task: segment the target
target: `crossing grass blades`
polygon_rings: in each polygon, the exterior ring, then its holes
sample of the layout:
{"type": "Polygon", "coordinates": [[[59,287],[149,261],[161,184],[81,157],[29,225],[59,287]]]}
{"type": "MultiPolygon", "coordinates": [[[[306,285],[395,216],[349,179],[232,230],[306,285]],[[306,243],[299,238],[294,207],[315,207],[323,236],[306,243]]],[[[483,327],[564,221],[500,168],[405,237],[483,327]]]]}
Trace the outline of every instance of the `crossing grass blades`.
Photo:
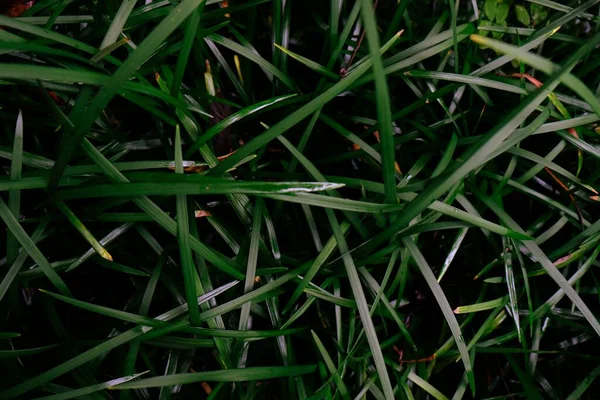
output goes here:
{"type": "Polygon", "coordinates": [[[559,3],[545,0],[425,1],[162,0],[0,1],[0,215],[4,228],[0,234],[0,399],[91,399],[591,399],[600,389],[598,258],[600,251],[600,133],[598,0],[559,3]]]}

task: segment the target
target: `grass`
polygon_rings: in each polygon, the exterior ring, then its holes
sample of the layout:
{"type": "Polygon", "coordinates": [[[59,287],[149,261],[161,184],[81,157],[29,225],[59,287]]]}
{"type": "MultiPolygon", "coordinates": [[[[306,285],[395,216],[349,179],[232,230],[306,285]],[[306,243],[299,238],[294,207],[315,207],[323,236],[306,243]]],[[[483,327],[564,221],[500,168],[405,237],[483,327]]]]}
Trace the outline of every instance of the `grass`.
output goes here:
{"type": "Polygon", "coordinates": [[[89,399],[476,399],[524,398],[591,399],[600,388],[598,303],[600,150],[600,77],[593,73],[600,64],[597,0],[560,3],[549,1],[390,2],[366,0],[298,3],[273,0],[158,0],[0,1],[0,158],[5,175],[0,178],[0,216],[6,228],[0,234],[0,398],[89,399]]]}

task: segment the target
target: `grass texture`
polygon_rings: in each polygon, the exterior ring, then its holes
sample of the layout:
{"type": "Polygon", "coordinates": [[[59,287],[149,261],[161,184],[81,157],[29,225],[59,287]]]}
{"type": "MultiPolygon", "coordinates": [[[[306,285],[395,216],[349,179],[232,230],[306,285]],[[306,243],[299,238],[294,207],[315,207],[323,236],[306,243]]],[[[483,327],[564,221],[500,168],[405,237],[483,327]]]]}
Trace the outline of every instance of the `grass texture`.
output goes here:
{"type": "Polygon", "coordinates": [[[559,2],[544,0],[400,1],[190,0],[41,0],[0,2],[0,217],[4,224],[0,237],[0,399],[343,399],[591,399],[600,389],[599,321],[600,187],[600,76],[595,73],[600,65],[599,0],[559,2]]]}

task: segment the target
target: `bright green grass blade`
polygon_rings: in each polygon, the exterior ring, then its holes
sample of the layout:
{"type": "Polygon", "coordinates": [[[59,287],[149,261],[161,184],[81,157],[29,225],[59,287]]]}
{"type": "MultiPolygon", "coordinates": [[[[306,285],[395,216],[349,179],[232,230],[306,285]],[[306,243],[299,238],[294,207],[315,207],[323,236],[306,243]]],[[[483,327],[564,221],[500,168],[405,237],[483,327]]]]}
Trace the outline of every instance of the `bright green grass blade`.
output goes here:
{"type": "Polygon", "coordinates": [[[104,37],[100,46],[101,50],[110,45],[116,42],[122,32],[123,28],[133,9],[136,3],[136,0],[123,0],[119,9],[115,15],[104,37]]]}
{"type": "Polygon", "coordinates": [[[39,266],[50,281],[59,291],[61,293],[66,296],[71,296],[71,294],[65,283],[52,267],[48,261],[16,219],[4,201],[0,197],[0,217],[4,222],[8,228],[8,230],[12,233],[23,248],[39,266]]]}
{"type": "MultiPolygon", "coordinates": [[[[192,257],[192,253],[190,245],[189,219],[187,198],[185,194],[178,194],[176,197],[177,223],[177,238],[179,246],[179,251],[185,291],[188,308],[192,325],[197,326],[201,323],[199,316],[200,311],[196,302],[197,296],[196,287],[194,283],[196,276],[196,272],[192,257]]],[[[175,147],[175,173],[183,175],[183,161],[179,125],[176,126],[175,147]]]]}
{"type": "Polygon", "coordinates": [[[58,182],[74,151],[83,136],[87,133],[94,122],[110,101],[135,72],[160,45],[204,0],[185,0],[173,9],[167,18],[162,21],[145,39],[121,66],[91,102],[78,122],[72,137],[66,141],[53,168],[49,187],[54,188],[58,182]]]}
{"type": "MultiPolygon", "coordinates": [[[[35,377],[18,384],[0,393],[0,397],[7,398],[12,398],[24,394],[77,368],[111,350],[140,336],[152,328],[148,328],[136,327],[117,336],[107,340],[95,347],[82,353],[67,361],[35,377]]],[[[155,318],[164,322],[169,321],[187,312],[187,304],[168,311],[155,318]]],[[[239,282],[234,281],[210,292],[198,298],[198,304],[206,302],[230,288],[239,282]]]]}
{"type": "Polygon", "coordinates": [[[301,366],[259,367],[250,367],[242,369],[234,369],[170,375],[145,379],[116,386],[109,388],[116,390],[170,386],[187,384],[206,381],[215,382],[241,382],[265,380],[297,375],[310,374],[316,370],[316,366],[310,365],[301,366]]]}
{"type": "Polygon", "coordinates": [[[66,400],[83,396],[96,392],[104,390],[133,380],[147,373],[148,371],[140,373],[131,375],[115,379],[105,382],[98,384],[93,385],[83,388],[74,390],[40,398],[36,398],[36,400],[66,400]]]}
{"type": "Polygon", "coordinates": [[[386,202],[390,204],[397,204],[395,185],[396,187],[395,168],[395,154],[393,140],[392,116],[389,91],[380,52],[379,36],[373,9],[373,5],[371,0],[361,0],[361,13],[365,26],[366,36],[371,57],[373,72],[375,79],[375,88],[377,100],[377,112],[381,142],[381,152],[384,186],[385,190],[386,202]]]}
{"type": "Polygon", "coordinates": [[[235,153],[210,171],[210,176],[219,176],[238,162],[245,157],[251,154],[271,141],[281,135],[313,113],[321,108],[327,103],[349,87],[365,73],[369,70],[372,64],[371,59],[367,61],[350,73],[343,79],[332,86],[320,95],[299,109],[269,128],[269,129],[247,143],[235,153]]]}
{"type": "Polygon", "coordinates": [[[492,300],[478,303],[471,305],[464,306],[460,306],[454,309],[454,313],[459,314],[463,314],[483,311],[495,308],[499,306],[503,306],[506,302],[506,297],[502,297],[492,300]]]}
{"type": "Polygon", "coordinates": [[[448,301],[445,295],[427,262],[419,249],[410,237],[401,238],[413,258],[431,290],[449,326],[462,359],[472,393],[475,393],[475,384],[471,361],[468,351],[466,347],[464,338],[459,325],[448,301]]]}
{"type": "Polygon", "coordinates": [[[94,249],[101,257],[111,262],[113,259],[111,255],[93,235],[81,221],[64,202],[57,202],[56,205],[59,210],[64,214],[67,219],[80,234],[94,249]]]}
{"type": "MultiPolygon", "coordinates": [[[[11,161],[10,180],[17,180],[21,179],[23,162],[23,119],[22,112],[19,111],[15,127],[13,145],[11,156],[11,161]]],[[[15,236],[10,231],[7,235],[6,251],[7,263],[11,264],[16,260],[19,248],[19,244],[15,236]]],[[[8,198],[8,207],[10,211],[15,218],[20,219],[21,197],[21,192],[18,190],[10,190],[8,198]]]]}

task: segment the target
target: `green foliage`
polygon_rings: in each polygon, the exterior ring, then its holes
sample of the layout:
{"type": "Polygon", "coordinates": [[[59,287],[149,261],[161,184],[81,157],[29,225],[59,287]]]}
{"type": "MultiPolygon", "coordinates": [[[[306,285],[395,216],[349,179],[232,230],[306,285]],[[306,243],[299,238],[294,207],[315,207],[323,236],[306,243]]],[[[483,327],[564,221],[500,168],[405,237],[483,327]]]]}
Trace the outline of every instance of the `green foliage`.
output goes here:
{"type": "Polygon", "coordinates": [[[0,0],[0,89],[0,161],[6,173],[0,180],[0,255],[0,347],[0,398],[91,399],[480,399],[515,398],[592,399],[600,389],[598,284],[600,155],[597,123],[600,119],[598,0],[561,3],[543,0],[484,0],[477,2],[348,1],[308,2],[259,0],[37,1],[9,9],[0,0]]]}

